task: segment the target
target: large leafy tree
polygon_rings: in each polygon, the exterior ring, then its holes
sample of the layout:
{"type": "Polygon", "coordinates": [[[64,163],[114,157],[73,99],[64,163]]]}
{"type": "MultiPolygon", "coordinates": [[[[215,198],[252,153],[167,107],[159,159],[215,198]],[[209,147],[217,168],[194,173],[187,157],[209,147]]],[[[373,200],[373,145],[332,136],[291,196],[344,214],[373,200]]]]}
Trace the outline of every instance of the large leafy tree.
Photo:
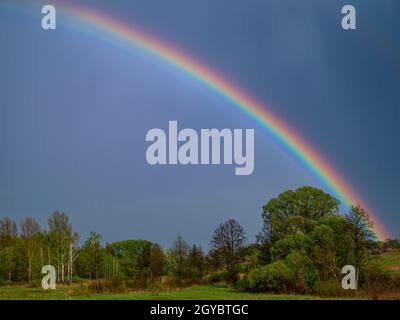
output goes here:
{"type": "Polygon", "coordinates": [[[290,190],[280,194],[277,198],[271,199],[263,208],[262,216],[265,228],[266,235],[270,241],[274,242],[284,237],[286,234],[300,232],[307,233],[313,229],[312,220],[317,220],[325,216],[338,213],[340,201],[316,187],[304,186],[294,191],[290,190]],[[295,215],[303,218],[301,219],[294,219],[295,215]],[[289,218],[293,219],[290,224],[287,223],[289,218]]]}

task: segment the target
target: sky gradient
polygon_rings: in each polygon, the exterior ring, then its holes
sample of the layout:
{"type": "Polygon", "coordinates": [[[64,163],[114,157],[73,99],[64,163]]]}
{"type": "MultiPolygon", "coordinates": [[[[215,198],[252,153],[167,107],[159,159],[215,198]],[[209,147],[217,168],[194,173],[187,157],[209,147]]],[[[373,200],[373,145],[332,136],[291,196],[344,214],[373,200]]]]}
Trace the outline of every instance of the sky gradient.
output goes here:
{"type": "MultiPolygon", "coordinates": [[[[282,191],[308,184],[323,187],[304,167],[283,150],[251,120],[229,106],[227,101],[161,61],[140,51],[78,33],[60,24],[56,32],[43,32],[40,28],[40,14],[26,14],[0,9],[0,41],[6,45],[0,53],[0,84],[3,91],[0,100],[0,216],[10,216],[17,220],[31,214],[44,224],[48,215],[58,208],[71,216],[75,228],[84,237],[92,230],[100,232],[106,241],[130,238],[147,238],[169,246],[178,231],[189,241],[207,246],[213,230],[221,221],[233,217],[243,225],[251,241],[261,225],[261,206],[282,191]],[[154,126],[166,129],[168,120],[177,120],[181,126],[195,128],[256,128],[256,157],[254,174],[249,177],[234,177],[231,167],[149,167],[145,161],[145,133],[154,126]]],[[[282,1],[232,1],[228,2],[144,1],[81,1],[135,24],[197,57],[267,104],[324,155],[370,205],[393,236],[400,236],[396,200],[399,195],[397,163],[399,159],[398,141],[399,66],[398,27],[394,14],[399,5],[392,1],[374,5],[356,1],[359,29],[355,32],[344,32],[340,27],[340,1],[333,3],[282,1]]]]}

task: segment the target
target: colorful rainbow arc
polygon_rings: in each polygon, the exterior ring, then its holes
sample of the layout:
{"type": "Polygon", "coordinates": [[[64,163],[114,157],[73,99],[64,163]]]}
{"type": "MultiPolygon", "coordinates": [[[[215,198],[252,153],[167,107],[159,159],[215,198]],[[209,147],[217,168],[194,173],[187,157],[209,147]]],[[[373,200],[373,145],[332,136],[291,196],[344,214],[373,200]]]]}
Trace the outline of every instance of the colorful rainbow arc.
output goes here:
{"type": "MultiPolygon", "coordinates": [[[[214,71],[190,57],[131,25],[125,24],[98,11],[78,5],[62,2],[62,11],[67,14],[97,28],[99,31],[106,32],[111,36],[141,48],[155,55],[178,68],[185,73],[217,92],[235,106],[253,119],[268,131],[275,139],[292,153],[333,192],[346,207],[358,203],[368,210],[367,206],[338,173],[312,148],[298,134],[291,130],[289,126],[275,116],[263,105],[237,87],[233,85],[214,71]]],[[[389,234],[379,222],[376,216],[370,215],[374,222],[374,231],[380,239],[386,239],[389,234]]]]}

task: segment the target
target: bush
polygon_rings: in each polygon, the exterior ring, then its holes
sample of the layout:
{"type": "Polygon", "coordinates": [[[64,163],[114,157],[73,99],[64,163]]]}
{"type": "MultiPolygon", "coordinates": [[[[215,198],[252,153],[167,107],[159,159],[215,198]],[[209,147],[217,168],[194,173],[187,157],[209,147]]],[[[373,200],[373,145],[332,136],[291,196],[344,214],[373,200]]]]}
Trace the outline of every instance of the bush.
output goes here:
{"type": "Polygon", "coordinates": [[[105,281],[105,287],[107,291],[116,292],[123,292],[127,290],[126,282],[124,280],[118,279],[112,279],[114,280],[109,280],[105,281]]]}
{"type": "Polygon", "coordinates": [[[246,279],[238,285],[254,291],[270,291],[280,293],[294,292],[299,293],[303,293],[310,292],[319,278],[318,271],[311,261],[304,253],[292,249],[291,253],[286,256],[285,260],[280,260],[262,267],[254,269],[249,272],[247,279],[246,279]]]}
{"type": "Polygon", "coordinates": [[[125,281],[126,285],[128,289],[133,291],[142,290],[146,289],[147,283],[148,282],[140,278],[133,278],[135,279],[130,279],[125,281]]]}
{"type": "Polygon", "coordinates": [[[238,290],[245,290],[249,289],[249,281],[247,277],[240,279],[234,284],[234,288],[238,290]]]}
{"type": "Polygon", "coordinates": [[[126,285],[129,290],[135,290],[133,291],[140,290],[145,290],[147,287],[148,283],[148,279],[144,277],[136,277],[132,279],[130,279],[125,281],[126,285]]]}
{"type": "Polygon", "coordinates": [[[360,274],[357,290],[344,290],[340,282],[334,279],[324,282],[318,282],[315,286],[314,291],[317,295],[327,297],[360,297],[364,298],[368,297],[374,299],[391,299],[394,297],[398,298],[400,290],[400,276],[396,276],[396,274],[385,269],[380,261],[374,259],[363,265],[360,274]]]}
{"type": "Polygon", "coordinates": [[[171,289],[182,288],[188,287],[195,284],[202,283],[191,279],[183,279],[179,277],[173,276],[169,276],[165,279],[164,279],[162,285],[163,283],[164,287],[171,289]]]}
{"type": "Polygon", "coordinates": [[[89,284],[88,288],[89,292],[98,294],[106,292],[123,292],[127,290],[127,288],[126,284],[124,280],[116,279],[112,279],[114,280],[92,280],[89,284]]]}
{"type": "Polygon", "coordinates": [[[282,261],[277,261],[270,264],[253,270],[249,273],[248,278],[248,289],[255,291],[269,291],[279,293],[287,293],[292,290],[293,276],[292,272],[286,264],[282,261]]]}
{"type": "Polygon", "coordinates": [[[376,259],[372,259],[362,267],[360,274],[360,278],[359,285],[360,289],[364,291],[370,298],[377,299],[383,298],[387,299],[391,299],[393,295],[398,296],[400,289],[400,276],[393,272],[384,268],[382,262],[376,259]]]}
{"type": "Polygon", "coordinates": [[[73,275],[72,282],[73,283],[75,283],[79,284],[85,282],[85,279],[75,275],[74,277],[73,275]]]}
{"type": "Polygon", "coordinates": [[[359,286],[364,288],[368,288],[378,284],[381,286],[384,285],[390,286],[393,280],[392,273],[388,270],[385,269],[381,261],[379,261],[376,259],[372,259],[362,266],[360,273],[359,286]]]}
{"type": "Polygon", "coordinates": [[[341,283],[340,283],[336,280],[330,279],[332,280],[324,281],[320,281],[315,284],[314,289],[315,294],[322,297],[338,297],[349,296],[353,296],[356,294],[356,290],[344,290],[342,287],[341,283]]]}
{"type": "Polygon", "coordinates": [[[312,289],[319,278],[318,271],[316,267],[312,263],[310,259],[304,254],[298,251],[292,251],[285,259],[285,263],[291,271],[293,275],[293,284],[294,290],[298,293],[303,293],[308,292],[312,289]]]}
{"type": "Polygon", "coordinates": [[[104,287],[102,281],[103,280],[91,280],[88,287],[89,292],[92,293],[99,294],[104,292],[104,287]]]}
{"type": "Polygon", "coordinates": [[[225,280],[226,279],[226,275],[225,272],[214,272],[208,276],[208,281],[211,283],[217,283],[225,280]]]}
{"type": "Polygon", "coordinates": [[[161,284],[157,282],[154,282],[152,283],[147,286],[147,290],[148,290],[153,293],[159,293],[163,288],[161,284]]]}

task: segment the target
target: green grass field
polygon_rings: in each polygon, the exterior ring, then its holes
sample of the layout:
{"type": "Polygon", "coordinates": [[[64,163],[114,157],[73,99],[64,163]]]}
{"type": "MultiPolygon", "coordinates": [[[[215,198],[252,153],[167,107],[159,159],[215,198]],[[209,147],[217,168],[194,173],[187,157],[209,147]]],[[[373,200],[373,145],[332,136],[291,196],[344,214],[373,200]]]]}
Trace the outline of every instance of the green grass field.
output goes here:
{"type": "Polygon", "coordinates": [[[84,299],[103,300],[191,300],[195,299],[202,300],[208,299],[213,300],[280,300],[318,299],[317,297],[298,295],[283,295],[263,294],[235,291],[224,285],[198,285],[183,289],[174,291],[154,292],[137,292],[118,294],[120,293],[106,294],[89,294],[78,286],[76,285],[70,287],[66,286],[59,286],[56,290],[46,291],[40,288],[18,287],[6,287],[0,288],[0,300],[20,300],[29,299],[40,300],[65,299],[80,300],[84,299]]]}

